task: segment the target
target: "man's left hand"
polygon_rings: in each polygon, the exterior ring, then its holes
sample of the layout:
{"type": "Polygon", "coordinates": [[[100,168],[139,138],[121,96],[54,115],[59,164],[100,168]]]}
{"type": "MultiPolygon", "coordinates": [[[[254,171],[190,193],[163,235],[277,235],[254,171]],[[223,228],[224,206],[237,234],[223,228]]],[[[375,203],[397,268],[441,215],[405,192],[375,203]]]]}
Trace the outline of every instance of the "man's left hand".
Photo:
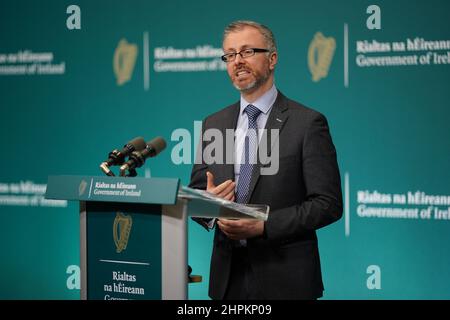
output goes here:
{"type": "Polygon", "coordinates": [[[224,233],[227,237],[233,240],[241,240],[258,236],[262,235],[264,230],[264,222],[260,220],[248,219],[239,219],[235,220],[223,219],[219,219],[217,223],[219,227],[224,233]]]}

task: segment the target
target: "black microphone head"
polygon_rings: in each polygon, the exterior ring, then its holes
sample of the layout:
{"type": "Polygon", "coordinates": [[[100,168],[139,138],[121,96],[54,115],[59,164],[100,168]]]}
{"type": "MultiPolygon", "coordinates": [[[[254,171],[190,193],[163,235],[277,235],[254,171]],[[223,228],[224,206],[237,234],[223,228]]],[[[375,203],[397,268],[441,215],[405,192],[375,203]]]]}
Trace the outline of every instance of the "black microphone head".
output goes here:
{"type": "Polygon", "coordinates": [[[144,149],[146,147],[146,143],[143,137],[137,137],[127,143],[124,147],[132,147],[133,150],[131,151],[137,150],[135,151],[140,151],[144,149]]]}
{"type": "Polygon", "coordinates": [[[166,148],[166,143],[163,137],[157,137],[146,143],[145,149],[141,151],[133,151],[130,155],[129,160],[121,167],[121,171],[133,170],[142,166],[147,158],[156,156],[163,150],[166,148]]]}
{"type": "Polygon", "coordinates": [[[108,167],[114,165],[121,165],[124,163],[126,156],[128,156],[131,152],[136,151],[141,151],[147,147],[145,140],[141,137],[136,137],[123,146],[122,150],[115,149],[109,153],[108,158],[109,159],[105,162],[108,167]]]}
{"type": "Polygon", "coordinates": [[[151,156],[155,156],[159,154],[160,152],[166,148],[166,141],[161,137],[157,137],[151,140],[152,141],[147,142],[147,148],[149,147],[152,149],[151,156]]]}

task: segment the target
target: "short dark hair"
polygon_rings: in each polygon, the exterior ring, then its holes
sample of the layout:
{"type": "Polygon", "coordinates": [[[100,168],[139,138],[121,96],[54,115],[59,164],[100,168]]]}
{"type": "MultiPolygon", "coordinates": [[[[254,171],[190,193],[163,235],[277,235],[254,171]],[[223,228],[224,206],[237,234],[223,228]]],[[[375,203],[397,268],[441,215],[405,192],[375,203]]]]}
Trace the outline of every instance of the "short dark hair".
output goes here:
{"type": "Polygon", "coordinates": [[[271,52],[276,52],[277,50],[275,38],[271,30],[266,26],[262,24],[253,21],[245,20],[240,20],[230,23],[225,29],[223,35],[223,41],[230,33],[242,30],[246,27],[252,27],[258,29],[264,37],[267,45],[267,49],[271,52]]]}

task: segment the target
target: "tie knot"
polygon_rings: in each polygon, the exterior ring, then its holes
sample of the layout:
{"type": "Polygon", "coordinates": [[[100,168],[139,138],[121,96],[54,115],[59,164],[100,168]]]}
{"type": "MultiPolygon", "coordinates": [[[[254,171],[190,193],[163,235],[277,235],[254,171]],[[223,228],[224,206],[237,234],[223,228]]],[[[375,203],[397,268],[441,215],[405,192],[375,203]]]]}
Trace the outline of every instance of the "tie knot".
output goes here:
{"type": "Polygon", "coordinates": [[[261,112],[262,111],[255,106],[250,104],[243,110],[247,113],[247,114],[249,118],[251,121],[255,121],[257,117],[258,117],[261,112]]]}

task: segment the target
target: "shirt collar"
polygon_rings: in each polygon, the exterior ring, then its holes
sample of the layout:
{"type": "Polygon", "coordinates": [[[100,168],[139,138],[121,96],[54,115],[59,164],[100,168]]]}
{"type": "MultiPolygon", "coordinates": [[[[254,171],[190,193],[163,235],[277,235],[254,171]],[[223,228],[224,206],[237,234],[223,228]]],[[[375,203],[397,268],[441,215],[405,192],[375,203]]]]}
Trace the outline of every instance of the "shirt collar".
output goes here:
{"type": "Polygon", "coordinates": [[[250,103],[244,99],[242,95],[241,94],[240,105],[240,114],[242,114],[247,106],[247,105],[251,104],[258,108],[262,113],[267,114],[270,110],[272,106],[276,99],[278,92],[274,84],[270,89],[255,101],[252,103],[250,103]]]}

